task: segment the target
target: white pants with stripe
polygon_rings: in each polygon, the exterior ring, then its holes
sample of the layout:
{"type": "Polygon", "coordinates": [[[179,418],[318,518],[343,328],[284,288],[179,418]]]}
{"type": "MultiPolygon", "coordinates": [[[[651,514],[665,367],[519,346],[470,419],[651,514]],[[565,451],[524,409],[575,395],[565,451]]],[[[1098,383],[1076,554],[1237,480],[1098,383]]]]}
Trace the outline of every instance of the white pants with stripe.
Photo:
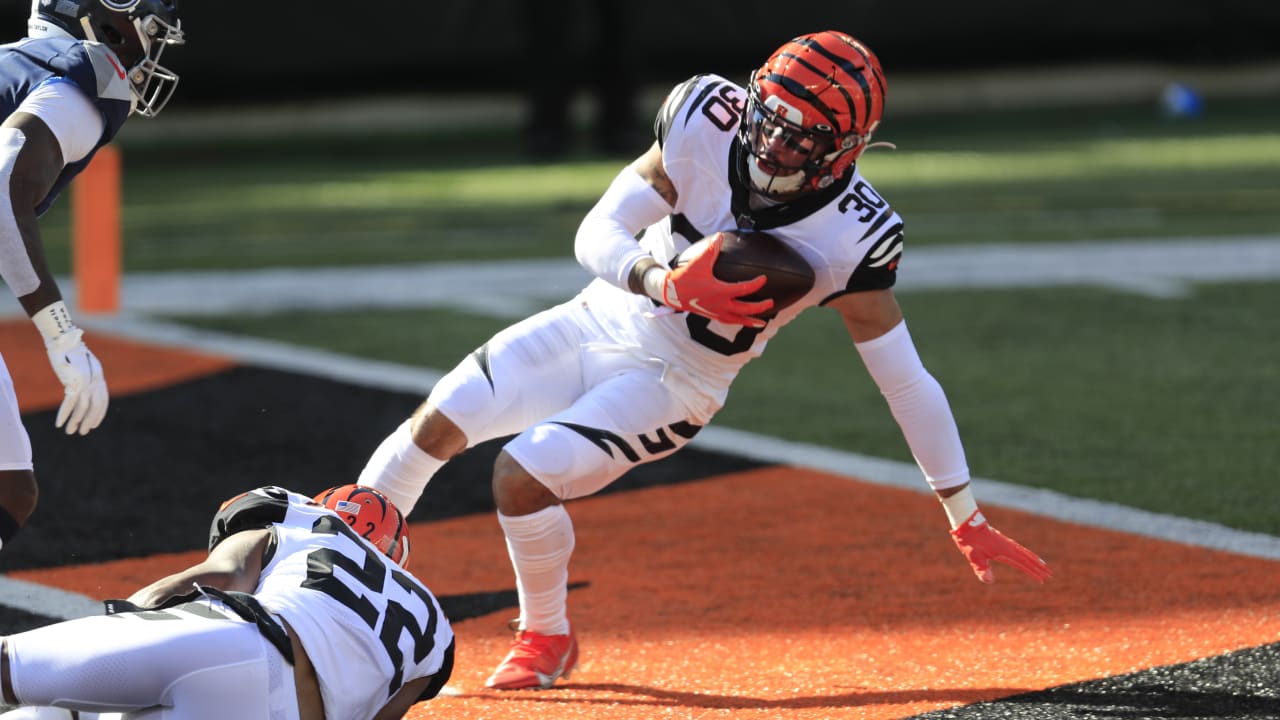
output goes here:
{"type": "Polygon", "coordinates": [[[121,713],[120,718],[139,720],[299,720],[292,667],[260,633],[255,625],[232,615],[217,600],[203,599],[170,609],[81,618],[49,625],[5,638],[14,693],[22,705],[45,706],[100,713],[121,713]]]}
{"type": "Polygon", "coordinates": [[[562,501],[594,494],[634,466],[662,458],[685,446],[699,427],[689,421],[688,386],[680,382],[679,374],[660,359],[645,354],[641,349],[614,343],[582,301],[576,300],[545,310],[498,333],[483,348],[461,362],[435,386],[428,400],[465,433],[471,446],[493,438],[519,433],[503,448],[562,501]]]}

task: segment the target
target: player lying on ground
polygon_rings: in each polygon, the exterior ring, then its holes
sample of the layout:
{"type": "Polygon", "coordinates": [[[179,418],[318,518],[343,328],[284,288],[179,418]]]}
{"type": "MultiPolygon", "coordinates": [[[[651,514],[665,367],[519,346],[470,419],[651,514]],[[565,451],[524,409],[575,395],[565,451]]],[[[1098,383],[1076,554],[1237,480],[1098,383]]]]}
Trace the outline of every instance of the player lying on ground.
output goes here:
{"type": "Polygon", "coordinates": [[[674,88],[656,116],[657,143],[619,174],[579,227],[576,256],[596,277],[576,298],[504,329],[440,381],[420,408],[375,450],[359,482],[378,488],[402,508],[413,508],[429,479],[453,456],[483,441],[515,433],[496,459],[491,484],[516,577],[521,611],[516,642],[486,684],[501,689],[548,687],[575,668],[579,649],[566,610],[568,567],[575,543],[572,522],[562,503],[598,492],[632,467],[669,456],[686,445],[723,405],[733,379],[781,328],[810,306],[837,310],[861,359],[882,392],[926,480],[940,498],[957,544],[983,582],[993,581],[992,560],[1007,563],[1040,582],[1051,575],[1044,561],[987,524],[969,488],[969,468],[947,397],[921,361],[892,291],[902,250],[903,221],[854,165],[881,123],[886,83],[878,61],[866,46],[841,32],[820,32],[785,43],[742,87],[716,75],[699,75],[674,88]],[[728,283],[714,276],[719,241],[683,264],[672,262],[692,244],[723,232],[765,231],[802,255],[814,271],[813,287],[791,305],[774,308],[771,299],[746,299],[749,293],[770,293],[764,277],[728,283]]]}
{"type": "Polygon", "coordinates": [[[208,559],[141,589],[125,601],[108,601],[108,614],[62,622],[4,638],[0,651],[0,681],[5,703],[45,707],[11,711],[0,719],[53,718],[121,717],[142,720],[323,720],[327,718],[390,720],[401,717],[413,703],[435,697],[453,671],[454,635],[432,592],[399,565],[408,559],[406,527],[400,512],[377,491],[349,485],[323,492],[316,500],[276,487],[259,488],[224,503],[213,521],[208,559]]]}

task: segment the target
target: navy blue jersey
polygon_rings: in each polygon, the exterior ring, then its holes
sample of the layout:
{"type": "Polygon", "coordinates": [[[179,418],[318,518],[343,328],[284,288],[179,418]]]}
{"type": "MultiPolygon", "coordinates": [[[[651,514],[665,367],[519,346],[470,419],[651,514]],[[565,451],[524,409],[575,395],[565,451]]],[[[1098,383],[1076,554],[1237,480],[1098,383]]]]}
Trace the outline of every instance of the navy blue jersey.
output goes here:
{"type": "Polygon", "coordinates": [[[43,215],[70,181],[87,166],[98,148],[113,139],[131,112],[131,90],[125,71],[113,53],[101,44],[70,39],[29,38],[0,46],[0,112],[4,118],[10,116],[33,90],[46,82],[72,82],[98,107],[104,122],[104,131],[94,148],[86,157],[66,165],[48,194],[37,206],[37,215],[43,215]]]}

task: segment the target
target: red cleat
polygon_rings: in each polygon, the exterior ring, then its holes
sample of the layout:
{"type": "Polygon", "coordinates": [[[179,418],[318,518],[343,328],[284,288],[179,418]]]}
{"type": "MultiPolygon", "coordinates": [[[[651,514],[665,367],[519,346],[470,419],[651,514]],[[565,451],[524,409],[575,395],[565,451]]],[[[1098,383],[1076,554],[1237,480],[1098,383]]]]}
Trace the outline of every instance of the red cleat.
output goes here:
{"type": "Polygon", "coordinates": [[[518,632],[510,651],[486,682],[486,687],[503,690],[528,689],[548,689],[560,678],[568,678],[578,661],[578,644],[572,631],[566,635],[545,635],[525,630],[518,632]]]}

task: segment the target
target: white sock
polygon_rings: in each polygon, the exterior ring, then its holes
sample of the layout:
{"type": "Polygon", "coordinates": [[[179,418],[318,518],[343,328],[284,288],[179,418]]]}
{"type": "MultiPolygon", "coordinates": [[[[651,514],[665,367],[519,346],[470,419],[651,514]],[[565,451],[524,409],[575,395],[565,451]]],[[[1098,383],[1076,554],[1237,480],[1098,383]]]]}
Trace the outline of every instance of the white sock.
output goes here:
{"type": "Polygon", "coordinates": [[[357,484],[373,487],[387,496],[403,515],[408,516],[431,478],[446,462],[433,457],[413,442],[410,418],[394,431],[386,437],[372,455],[357,480],[357,484]]]}
{"type": "Polygon", "coordinates": [[[517,588],[521,610],[520,628],[547,635],[568,635],[570,627],[567,615],[567,596],[568,566],[575,544],[572,522],[563,505],[554,505],[532,514],[512,517],[498,513],[498,518],[506,536],[508,551],[516,574],[517,588]]]}

